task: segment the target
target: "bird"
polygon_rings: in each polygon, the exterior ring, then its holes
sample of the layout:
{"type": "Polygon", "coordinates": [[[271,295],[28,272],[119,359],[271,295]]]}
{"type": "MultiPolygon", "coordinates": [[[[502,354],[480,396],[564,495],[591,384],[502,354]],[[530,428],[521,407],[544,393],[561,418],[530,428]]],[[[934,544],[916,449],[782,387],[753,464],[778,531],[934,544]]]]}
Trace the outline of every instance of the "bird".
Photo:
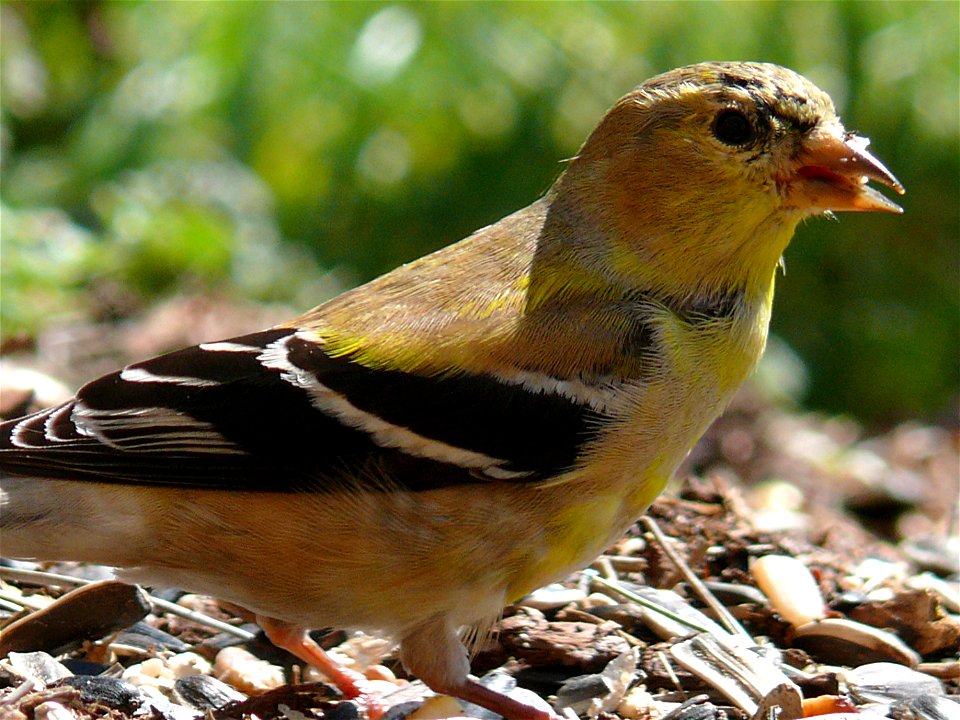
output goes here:
{"type": "Polygon", "coordinates": [[[483,686],[471,675],[466,637],[488,629],[508,604],[587,565],[642,515],[757,363],[766,343],[777,271],[798,222],[842,211],[901,213],[902,209],[870,185],[871,180],[903,195],[903,186],[867,148],[869,140],[844,129],[830,96],[798,73],[767,62],[703,62],[660,73],[616,101],[541,198],[465,238],[340,295],[288,322],[246,335],[204,343],[133,364],[86,384],[68,402],[0,425],[0,530],[6,557],[87,561],[117,567],[122,579],[153,586],[169,585],[215,596],[251,612],[272,642],[322,670],[346,697],[367,697],[364,679],[333,662],[306,633],[311,628],[359,629],[393,639],[405,669],[435,691],[478,704],[512,720],[551,720],[556,714],[483,686]]]}

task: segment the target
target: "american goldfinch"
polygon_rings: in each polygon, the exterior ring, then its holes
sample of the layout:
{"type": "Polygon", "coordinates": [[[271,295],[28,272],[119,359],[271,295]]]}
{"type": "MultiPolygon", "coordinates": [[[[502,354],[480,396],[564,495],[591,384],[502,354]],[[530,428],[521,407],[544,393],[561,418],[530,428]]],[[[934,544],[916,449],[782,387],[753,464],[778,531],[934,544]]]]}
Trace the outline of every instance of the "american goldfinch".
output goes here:
{"type": "Polygon", "coordinates": [[[269,330],[200,345],[135,364],[87,384],[63,405],[2,425],[2,541],[8,557],[89,561],[123,568],[121,577],[150,585],[172,585],[216,596],[250,610],[273,642],[323,670],[348,697],[365,693],[363,681],[334,664],[307,636],[306,628],[328,626],[377,632],[397,640],[403,665],[433,689],[482,705],[513,720],[547,720],[551,714],[488,689],[471,678],[461,630],[486,628],[509,602],[588,563],[638,519],[757,362],[765,347],[777,266],[799,220],[832,211],[902,211],[867,183],[870,179],[902,193],[900,182],[840,122],[829,97],[799,74],[771,64],[731,62],[690,65],[652,78],[614,104],[545,196],[464,240],[395,270],[269,330]]]}

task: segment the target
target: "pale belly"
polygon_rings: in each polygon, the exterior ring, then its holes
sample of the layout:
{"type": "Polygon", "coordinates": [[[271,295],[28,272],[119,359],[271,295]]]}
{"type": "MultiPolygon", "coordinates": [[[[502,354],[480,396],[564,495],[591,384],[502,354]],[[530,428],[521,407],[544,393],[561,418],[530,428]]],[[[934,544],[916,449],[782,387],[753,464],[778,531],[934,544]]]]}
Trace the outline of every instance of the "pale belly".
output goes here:
{"type": "MultiPolygon", "coordinates": [[[[230,494],[211,492],[180,493],[173,509],[157,512],[167,501],[155,504],[149,522],[151,542],[140,544],[140,559],[127,576],[137,581],[177,586],[227,599],[252,611],[310,627],[330,626],[383,632],[396,636],[434,616],[444,614],[455,625],[468,625],[494,618],[505,604],[592,561],[636,519],[619,493],[585,492],[574,483],[545,488],[514,486],[497,483],[413,493],[366,493],[358,495],[230,494]]],[[[108,551],[99,562],[112,562],[108,551]]]]}

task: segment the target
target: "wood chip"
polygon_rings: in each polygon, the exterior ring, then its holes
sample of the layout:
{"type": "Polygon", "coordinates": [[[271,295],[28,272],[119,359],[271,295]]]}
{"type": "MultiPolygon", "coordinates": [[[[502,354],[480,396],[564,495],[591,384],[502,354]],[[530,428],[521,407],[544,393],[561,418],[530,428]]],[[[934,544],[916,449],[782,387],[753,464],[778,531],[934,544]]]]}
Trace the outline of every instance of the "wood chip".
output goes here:
{"type": "Polygon", "coordinates": [[[97,640],[131,625],[144,618],[152,609],[144,592],[135,586],[116,581],[101,581],[73,590],[45,608],[15,622],[5,628],[0,639],[0,657],[14,651],[42,650],[55,654],[65,648],[78,646],[83,640],[97,640]]]}

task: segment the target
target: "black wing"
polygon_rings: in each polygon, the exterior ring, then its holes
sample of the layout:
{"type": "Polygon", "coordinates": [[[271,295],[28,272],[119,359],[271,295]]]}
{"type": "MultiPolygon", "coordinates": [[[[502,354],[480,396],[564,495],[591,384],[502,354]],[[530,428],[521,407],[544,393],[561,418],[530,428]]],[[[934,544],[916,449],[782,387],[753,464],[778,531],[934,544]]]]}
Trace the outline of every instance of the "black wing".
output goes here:
{"type": "Polygon", "coordinates": [[[0,472],[23,476],[257,491],[289,491],[305,487],[341,487],[343,483],[422,490],[455,483],[492,481],[537,482],[571,468],[584,444],[593,436],[602,407],[595,388],[521,374],[509,378],[479,375],[426,376],[371,368],[325,354],[322,346],[286,327],[189,348],[132,365],[83,386],[73,401],[0,426],[0,472]]]}

